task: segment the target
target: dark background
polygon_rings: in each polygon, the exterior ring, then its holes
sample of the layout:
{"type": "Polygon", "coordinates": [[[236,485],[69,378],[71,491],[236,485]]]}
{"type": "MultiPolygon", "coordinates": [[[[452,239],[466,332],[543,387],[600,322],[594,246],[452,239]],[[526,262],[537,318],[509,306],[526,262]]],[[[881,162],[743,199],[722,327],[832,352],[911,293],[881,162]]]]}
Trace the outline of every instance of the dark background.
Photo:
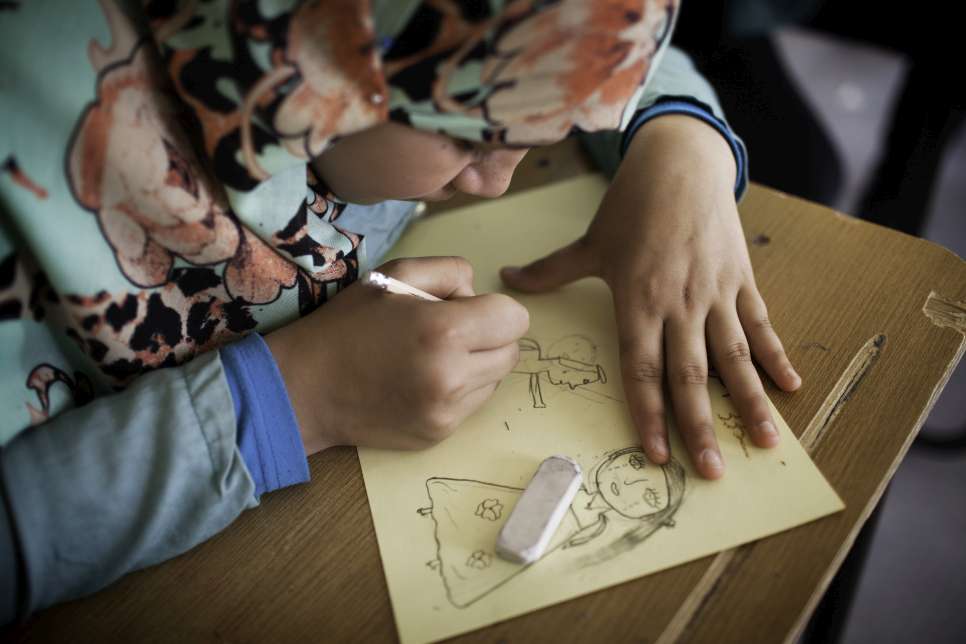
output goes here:
{"type": "MultiPolygon", "coordinates": [[[[963,125],[966,88],[966,54],[961,46],[966,34],[955,33],[957,22],[943,3],[896,3],[894,8],[871,2],[820,2],[692,0],[684,3],[675,37],[717,89],[732,126],[748,145],[752,180],[936,242],[963,257],[966,253],[966,129],[963,125]]],[[[886,644],[892,642],[963,642],[966,631],[966,367],[960,364],[898,472],[864,535],[817,615],[824,623],[804,641],[886,644]]]]}

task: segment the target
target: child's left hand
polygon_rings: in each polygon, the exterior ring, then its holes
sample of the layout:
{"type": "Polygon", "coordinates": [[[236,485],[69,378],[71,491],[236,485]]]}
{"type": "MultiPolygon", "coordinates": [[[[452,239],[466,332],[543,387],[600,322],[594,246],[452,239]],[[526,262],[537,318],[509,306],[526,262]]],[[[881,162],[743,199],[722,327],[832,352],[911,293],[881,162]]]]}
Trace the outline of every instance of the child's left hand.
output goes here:
{"type": "Polygon", "coordinates": [[[755,444],[763,448],[777,444],[778,436],[760,379],[750,359],[753,355],[780,388],[791,392],[802,384],[769,322],[766,307],[757,289],[734,198],[736,165],[729,145],[718,132],[698,119],[683,115],[666,115],[651,120],[638,130],[585,236],[524,268],[504,268],[501,275],[508,286],[528,293],[549,290],[589,275],[603,278],[614,294],[624,386],[630,411],[649,459],[664,464],[669,456],[662,384],[666,376],[677,423],[696,469],[707,478],[719,478],[725,470],[716,441],[707,386],[708,352],[755,444]]]}

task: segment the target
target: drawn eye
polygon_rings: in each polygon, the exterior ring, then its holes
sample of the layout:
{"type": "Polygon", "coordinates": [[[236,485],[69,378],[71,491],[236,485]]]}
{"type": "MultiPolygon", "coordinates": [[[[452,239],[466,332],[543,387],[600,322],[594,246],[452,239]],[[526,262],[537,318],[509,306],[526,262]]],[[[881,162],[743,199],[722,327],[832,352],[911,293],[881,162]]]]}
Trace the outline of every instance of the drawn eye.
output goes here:
{"type": "Polygon", "coordinates": [[[661,501],[660,495],[656,489],[650,487],[647,488],[642,496],[644,502],[653,508],[660,509],[661,501]]]}
{"type": "Polygon", "coordinates": [[[615,496],[619,496],[620,495],[620,491],[616,481],[613,481],[610,487],[612,492],[615,496]]]}
{"type": "Polygon", "coordinates": [[[636,470],[644,469],[646,466],[646,462],[644,458],[640,455],[636,454],[630,457],[629,462],[630,467],[636,470]]]}

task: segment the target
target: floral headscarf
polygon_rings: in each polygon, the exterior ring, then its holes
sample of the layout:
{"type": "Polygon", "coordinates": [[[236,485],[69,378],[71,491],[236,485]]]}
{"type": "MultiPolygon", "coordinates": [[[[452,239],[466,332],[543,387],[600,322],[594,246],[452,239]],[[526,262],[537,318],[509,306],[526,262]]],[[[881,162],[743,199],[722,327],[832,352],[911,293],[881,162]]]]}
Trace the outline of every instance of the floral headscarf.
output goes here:
{"type": "Polygon", "coordinates": [[[126,386],[144,371],[178,364],[254,330],[268,331],[314,309],[358,276],[360,236],[338,225],[344,205],[332,195],[308,163],[339,137],[391,120],[467,139],[526,145],[554,142],[575,130],[619,129],[624,124],[669,35],[678,0],[259,0],[146,0],[140,9],[117,0],[101,0],[99,12],[86,3],[50,1],[13,6],[0,24],[0,45],[9,78],[30,80],[0,100],[0,205],[0,336],[0,404],[11,411],[0,426],[0,444],[28,423],[38,423],[72,405],[126,386]],[[69,394],[50,395],[54,387],[65,386],[69,394]]]}
{"type": "MultiPolygon", "coordinates": [[[[270,175],[270,164],[260,158],[258,139],[265,136],[278,140],[289,154],[304,160],[319,155],[333,139],[390,119],[461,138],[518,145],[536,145],[556,142],[576,130],[621,129],[629,118],[658,53],[670,34],[678,0],[456,0],[400,1],[319,0],[300,3],[270,17],[240,3],[231,5],[232,47],[264,47],[263,61],[234,59],[235,64],[255,63],[256,69],[233,80],[245,89],[240,120],[245,170],[257,181],[270,175]]],[[[200,8],[189,2],[177,10],[152,16],[153,35],[163,51],[201,53],[196,43],[199,26],[200,8]]]]}
{"type": "Polygon", "coordinates": [[[517,0],[494,10],[467,18],[467,6],[485,4],[478,2],[427,3],[383,57],[383,69],[390,86],[390,118],[460,138],[529,146],[556,142],[576,130],[588,131],[624,129],[657,55],[670,33],[676,6],[675,0],[560,0],[556,2],[517,0]],[[410,42],[425,41],[427,25],[434,25],[434,39],[412,53],[410,42]]]}

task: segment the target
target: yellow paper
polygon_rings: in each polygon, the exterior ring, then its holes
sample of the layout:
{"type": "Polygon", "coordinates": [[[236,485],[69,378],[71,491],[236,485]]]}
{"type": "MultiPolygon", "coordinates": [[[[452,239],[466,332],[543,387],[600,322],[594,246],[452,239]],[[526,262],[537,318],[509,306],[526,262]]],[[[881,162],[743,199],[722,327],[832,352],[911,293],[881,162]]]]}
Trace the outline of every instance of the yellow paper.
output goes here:
{"type": "MultiPolygon", "coordinates": [[[[444,442],[424,452],[358,450],[396,621],[402,643],[438,640],[516,616],[785,530],[845,507],[773,408],[783,441],[771,450],[756,449],[744,436],[742,426],[721,385],[713,379],[710,389],[718,439],[728,471],[722,480],[710,482],[698,479],[674,430],[672,436],[673,463],[662,467],[649,463],[640,450],[623,399],[615,324],[609,290],[600,280],[586,279],[550,294],[517,297],[531,312],[531,324],[516,371],[503,381],[490,401],[444,442]],[[497,533],[541,461],[554,454],[569,455],[583,466],[585,482],[543,559],[525,567],[500,560],[494,553],[497,533]]],[[[521,265],[579,237],[585,230],[607,186],[600,176],[588,176],[416,222],[393,250],[393,256],[463,255],[475,266],[477,292],[502,291],[497,271],[501,265],[521,265]]]]}

